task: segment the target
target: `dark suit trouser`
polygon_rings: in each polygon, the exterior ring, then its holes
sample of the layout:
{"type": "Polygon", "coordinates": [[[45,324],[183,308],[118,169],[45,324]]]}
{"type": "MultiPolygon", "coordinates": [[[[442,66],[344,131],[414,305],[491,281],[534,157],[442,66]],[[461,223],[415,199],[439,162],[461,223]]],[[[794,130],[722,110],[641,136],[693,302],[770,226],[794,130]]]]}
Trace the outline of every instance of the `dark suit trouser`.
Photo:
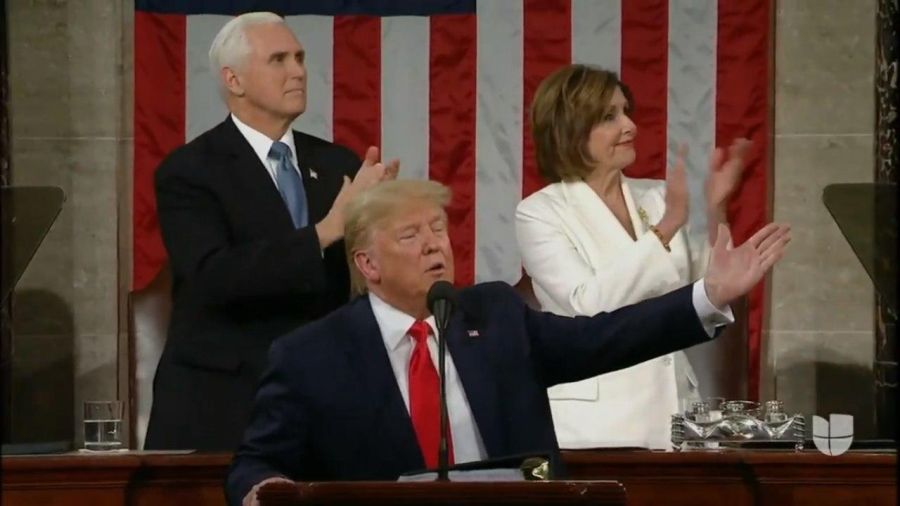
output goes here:
{"type": "Polygon", "coordinates": [[[172,360],[160,362],[160,368],[154,381],[154,393],[162,393],[154,399],[152,410],[168,414],[168,416],[157,416],[154,424],[149,427],[145,442],[145,448],[160,449],[195,449],[201,451],[221,451],[232,446],[235,441],[239,441],[249,419],[255,387],[255,381],[249,381],[242,376],[251,373],[246,370],[224,371],[199,368],[172,360]],[[215,427],[209,426],[209,420],[215,420],[215,427]]]}

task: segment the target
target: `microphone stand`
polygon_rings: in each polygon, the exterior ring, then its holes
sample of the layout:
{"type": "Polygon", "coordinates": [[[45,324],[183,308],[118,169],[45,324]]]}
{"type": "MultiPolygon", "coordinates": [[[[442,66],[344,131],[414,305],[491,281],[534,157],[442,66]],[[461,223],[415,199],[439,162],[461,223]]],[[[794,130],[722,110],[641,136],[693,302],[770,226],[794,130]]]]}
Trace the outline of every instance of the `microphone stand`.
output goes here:
{"type": "MultiPolygon", "coordinates": [[[[448,416],[446,385],[446,343],[445,338],[446,330],[449,318],[435,318],[438,329],[438,362],[440,385],[439,391],[440,403],[440,433],[438,463],[437,481],[449,481],[448,476],[448,441],[447,437],[449,425],[448,416]]],[[[448,304],[444,301],[437,301],[436,308],[445,309],[439,312],[448,316],[449,311],[448,304]]]]}

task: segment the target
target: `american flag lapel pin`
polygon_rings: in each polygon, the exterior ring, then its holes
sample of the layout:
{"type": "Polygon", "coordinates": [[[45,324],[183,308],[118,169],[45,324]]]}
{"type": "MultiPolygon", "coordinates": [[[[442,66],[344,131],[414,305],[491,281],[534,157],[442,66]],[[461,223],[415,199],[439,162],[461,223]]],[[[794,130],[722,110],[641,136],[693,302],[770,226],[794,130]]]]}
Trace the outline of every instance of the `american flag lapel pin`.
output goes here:
{"type": "Polygon", "coordinates": [[[478,331],[479,330],[468,330],[467,332],[468,336],[473,338],[475,337],[479,337],[480,335],[478,331]]]}

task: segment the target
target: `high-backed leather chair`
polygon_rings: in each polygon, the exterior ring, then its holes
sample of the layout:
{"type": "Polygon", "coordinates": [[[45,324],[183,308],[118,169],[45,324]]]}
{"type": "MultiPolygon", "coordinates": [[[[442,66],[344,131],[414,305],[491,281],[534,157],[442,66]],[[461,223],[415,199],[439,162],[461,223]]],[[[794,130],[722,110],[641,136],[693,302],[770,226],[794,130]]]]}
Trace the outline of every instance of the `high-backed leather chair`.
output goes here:
{"type": "Polygon", "coordinates": [[[131,359],[129,364],[132,382],[131,387],[132,396],[130,408],[130,417],[133,429],[130,448],[142,449],[152,404],[153,380],[165,343],[171,311],[171,277],[169,269],[165,266],[151,284],[142,290],[131,294],[130,303],[130,347],[131,359]]]}

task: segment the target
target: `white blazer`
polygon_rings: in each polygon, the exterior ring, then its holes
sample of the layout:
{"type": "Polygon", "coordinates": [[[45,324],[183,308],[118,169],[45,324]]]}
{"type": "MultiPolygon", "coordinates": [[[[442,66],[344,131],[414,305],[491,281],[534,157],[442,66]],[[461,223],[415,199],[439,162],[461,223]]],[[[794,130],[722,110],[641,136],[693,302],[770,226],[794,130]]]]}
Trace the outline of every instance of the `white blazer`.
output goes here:
{"type": "MultiPolygon", "coordinates": [[[[667,252],[658,238],[648,227],[661,219],[665,209],[663,181],[622,177],[621,186],[637,240],[633,240],[606,205],[585,182],[564,182],[552,184],[526,198],[516,208],[516,232],[525,270],[531,276],[535,294],[543,310],[566,316],[589,315],[612,310],[663,294],[686,285],[701,277],[708,261],[709,245],[705,234],[692,241],[682,229],[670,241],[671,252],[667,252]]],[[[685,354],[677,352],[624,369],[586,380],[555,386],[548,390],[558,440],[562,448],[633,446],[661,449],[670,448],[670,415],[683,409],[683,404],[699,398],[697,380],[685,354]]]]}

